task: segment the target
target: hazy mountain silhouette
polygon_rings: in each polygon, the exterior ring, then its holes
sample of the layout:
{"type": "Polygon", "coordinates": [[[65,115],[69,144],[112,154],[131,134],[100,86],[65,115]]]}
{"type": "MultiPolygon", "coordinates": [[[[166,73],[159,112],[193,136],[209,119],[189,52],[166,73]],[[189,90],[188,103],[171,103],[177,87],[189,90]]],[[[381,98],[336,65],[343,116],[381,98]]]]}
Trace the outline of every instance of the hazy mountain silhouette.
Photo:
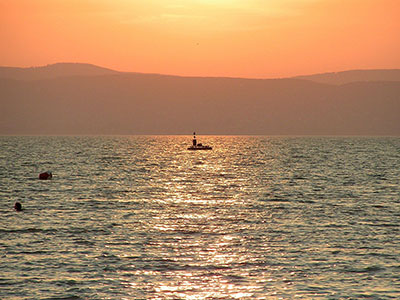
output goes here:
{"type": "MultiPolygon", "coordinates": [[[[18,80],[10,78],[0,79],[0,134],[189,134],[194,130],[204,134],[263,134],[298,135],[307,134],[330,135],[400,135],[400,82],[382,80],[363,82],[355,82],[343,85],[325,84],[302,79],[254,79],[183,77],[149,74],[123,73],[105,69],[113,74],[95,74],[72,76],[70,68],[69,76],[63,77],[63,72],[58,72],[51,78],[46,74],[45,79],[35,80],[18,80]]],[[[104,69],[94,69],[100,72],[104,69]]]]}
{"type": "Polygon", "coordinates": [[[78,76],[94,76],[112,74],[117,74],[118,72],[110,69],[104,68],[89,64],[77,63],[58,63],[49,65],[37,67],[24,68],[6,67],[0,67],[0,78],[8,78],[20,80],[34,80],[47,79],[59,77],[78,76]]]}
{"type": "Polygon", "coordinates": [[[339,72],[326,73],[294,77],[293,78],[310,80],[315,82],[340,85],[353,82],[368,81],[400,81],[400,69],[384,69],[382,70],[354,70],[339,72]]]}

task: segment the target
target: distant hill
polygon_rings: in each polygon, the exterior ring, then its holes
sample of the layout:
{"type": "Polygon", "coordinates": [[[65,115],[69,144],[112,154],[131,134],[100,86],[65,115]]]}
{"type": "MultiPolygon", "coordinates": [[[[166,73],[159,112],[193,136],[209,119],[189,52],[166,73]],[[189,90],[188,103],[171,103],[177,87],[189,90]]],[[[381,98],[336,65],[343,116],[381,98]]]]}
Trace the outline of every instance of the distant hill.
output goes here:
{"type": "MultiPolygon", "coordinates": [[[[20,80],[35,80],[48,79],[60,77],[79,76],[96,76],[118,74],[133,74],[152,75],[150,74],[128,72],[121,72],[106,68],[100,67],[95,65],[82,63],[57,63],[44,66],[23,68],[13,67],[0,67],[0,78],[6,78],[20,80]]],[[[291,79],[299,79],[312,81],[320,83],[339,85],[353,82],[368,81],[400,81],[400,69],[378,69],[376,70],[352,70],[340,72],[334,72],[308,75],[292,77],[291,79]]]]}
{"type": "Polygon", "coordinates": [[[7,78],[21,80],[37,80],[55,78],[59,77],[78,76],[97,76],[102,75],[117,74],[118,72],[110,69],[104,68],[89,64],[75,63],[58,63],[50,65],[37,67],[24,68],[8,67],[0,67],[0,78],[7,78]]]}
{"type": "Polygon", "coordinates": [[[204,134],[251,134],[274,135],[400,135],[400,82],[379,80],[375,81],[355,82],[341,85],[325,84],[303,79],[266,79],[214,78],[186,77],[133,73],[122,73],[86,65],[88,71],[83,72],[80,65],[68,65],[74,69],[68,76],[62,76],[69,72],[54,72],[55,77],[33,80],[35,74],[31,75],[31,80],[6,78],[0,78],[0,134],[188,134],[194,131],[204,134]],[[76,68],[82,71],[75,75],[76,68]]]}
{"type": "Polygon", "coordinates": [[[318,74],[293,77],[299,79],[311,80],[312,81],[322,83],[339,85],[353,82],[368,81],[400,81],[400,69],[386,69],[382,70],[354,70],[339,72],[318,74]]]}

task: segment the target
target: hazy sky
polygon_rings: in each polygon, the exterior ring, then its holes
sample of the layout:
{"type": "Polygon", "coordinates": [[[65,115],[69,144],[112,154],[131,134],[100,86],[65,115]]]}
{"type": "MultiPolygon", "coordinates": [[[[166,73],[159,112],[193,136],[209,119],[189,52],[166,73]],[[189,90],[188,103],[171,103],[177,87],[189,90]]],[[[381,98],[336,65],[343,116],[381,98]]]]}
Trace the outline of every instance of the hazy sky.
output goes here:
{"type": "Polygon", "coordinates": [[[118,70],[185,75],[259,77],[275,77],[354,69],[381,68],[400,68],[400,0],[395,0],[0,0],[0,66],[35,66],[58,62],[86,62],[118,70]]]}

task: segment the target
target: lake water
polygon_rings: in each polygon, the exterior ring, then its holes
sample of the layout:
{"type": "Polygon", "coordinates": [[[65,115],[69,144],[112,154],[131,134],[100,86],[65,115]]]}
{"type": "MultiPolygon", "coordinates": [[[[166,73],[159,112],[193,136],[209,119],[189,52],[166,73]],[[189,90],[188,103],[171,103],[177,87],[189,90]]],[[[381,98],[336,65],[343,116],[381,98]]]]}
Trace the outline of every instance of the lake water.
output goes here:
{"type": "Polygon", "coordinates": [[[400,138],[389,137],[375,138],[202,136],[200,142],[213,146],[213,151],[189,151],[191,136],[116,136],[112,137],[0,137],[0,299],[335,299],[400,299],[400,138]],[[38,180],[38,174],[48,170],[53,172],[53,180],[38,180]],[[15,201],[22,202],[23,212],[13,211],[15,201]]]}

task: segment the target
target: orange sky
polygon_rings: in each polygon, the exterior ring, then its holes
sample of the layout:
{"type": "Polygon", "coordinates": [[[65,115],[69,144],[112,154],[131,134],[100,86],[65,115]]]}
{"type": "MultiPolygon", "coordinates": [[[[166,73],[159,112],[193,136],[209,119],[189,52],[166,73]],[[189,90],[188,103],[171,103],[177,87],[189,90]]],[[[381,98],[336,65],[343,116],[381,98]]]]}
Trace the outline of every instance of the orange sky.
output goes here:
{"type": "Polygon", "coordinates": [[[119,70],[184,75],[257,77],[261,78],[276,77],[353,69],[382,68],[400,68],[400,0],[395,0],[0,0],[0,66],[35,66],[58,62],[85,62],[119,70]]]}

